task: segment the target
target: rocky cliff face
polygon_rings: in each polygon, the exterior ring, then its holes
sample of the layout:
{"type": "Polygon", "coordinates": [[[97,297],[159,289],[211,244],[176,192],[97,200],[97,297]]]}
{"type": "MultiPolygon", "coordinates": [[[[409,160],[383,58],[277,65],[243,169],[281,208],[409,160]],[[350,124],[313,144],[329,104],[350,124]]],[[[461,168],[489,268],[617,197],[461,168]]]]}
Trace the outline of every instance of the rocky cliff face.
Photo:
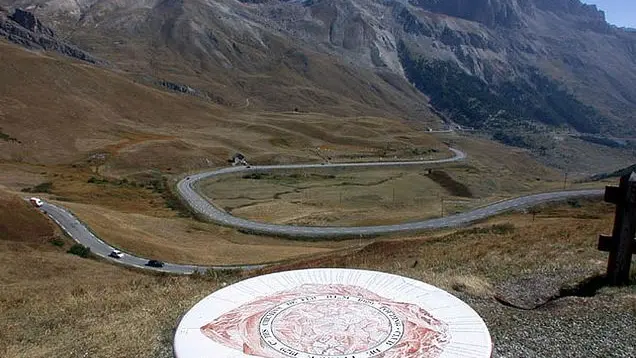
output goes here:
{"type": "Polygon", "coordinates": [[[517,27],[523,25],[525,14],[532,9],[531,0],[450,0],[446,1],[428,0],[411,0],[410,3],[415,6],[432,12],[460,18],[481,23],[489,27],[517,27]]]}
{"type": "MultiPolygon", "coordinates": [[[[416,118],[430,104],[447,120],[490,131],[506,142],[511,131],[521,128],[532,130],[559,127],[586,132],[635,132],[636,114],[636,34],[607,25],[603,12],[578,0],[271,0],[264,1],[198,0],[0,0],[6,6],[27,8],[50,23],[57,32],[95,53],[128,70],[203,89],[237,105],[249,97],[251,106],[273,109],[298,107],[311,110],[340,111],[346,107],[354,113],[365,113],[371,109],[416,118]]],[[[25,18],[24,25],[34,31],[42,26],[25,18]]]]}
{"type": "Polygon", "coordinates": [[[7,9],[0,7],[0,37],[3,37],[10,41],[24,46],[30,48],[44,50],[55,51],[64,55],[92,63],[97,63],[97,60],[91,55],[68,43],[57,38],[53,30],[45,25],[32,13],[21,9],[17,9],[12,13],[7,9]]]}
{"type": "Polygon", "coordinates": [[[16,9],[14,13],[9,18],[19,25],[28,30],[34,33],[46,36],[53,37],[55,36],[53,30],[43,25],[41,21],[32,13],[21,9],[16,9]]]}

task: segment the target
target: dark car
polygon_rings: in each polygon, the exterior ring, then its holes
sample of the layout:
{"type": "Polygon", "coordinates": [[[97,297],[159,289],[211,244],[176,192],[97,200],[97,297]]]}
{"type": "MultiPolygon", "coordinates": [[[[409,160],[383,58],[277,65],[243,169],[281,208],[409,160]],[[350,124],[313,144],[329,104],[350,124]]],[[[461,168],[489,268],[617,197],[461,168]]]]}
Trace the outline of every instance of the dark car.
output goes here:
{"type": "Polygon", "coordinates": [[[158,267],[159,268],[164,266],[164,263],[160,261],[156,260],[149,260],[146,264],[146,266],[154,267],[158,267]]]}

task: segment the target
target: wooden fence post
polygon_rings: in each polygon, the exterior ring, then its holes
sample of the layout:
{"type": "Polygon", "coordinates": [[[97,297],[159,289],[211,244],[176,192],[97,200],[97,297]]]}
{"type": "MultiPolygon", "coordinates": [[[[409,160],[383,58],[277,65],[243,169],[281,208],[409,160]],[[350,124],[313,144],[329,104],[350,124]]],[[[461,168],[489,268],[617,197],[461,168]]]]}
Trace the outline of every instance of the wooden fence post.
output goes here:
{"type": "Polygon", "coordinates": [[[619,188],[607,186],[605,194],[605,201],[611,203],[616,204],[616,212],[612,236],[600,235],[598,247],[600,251],[608,251],[609,255],[607,271],[607,277],[609,285],[623,285],[629,283],[629,278],[632,255],[636,252],[636,173],[632,173],[621,177],[619,188]]]}

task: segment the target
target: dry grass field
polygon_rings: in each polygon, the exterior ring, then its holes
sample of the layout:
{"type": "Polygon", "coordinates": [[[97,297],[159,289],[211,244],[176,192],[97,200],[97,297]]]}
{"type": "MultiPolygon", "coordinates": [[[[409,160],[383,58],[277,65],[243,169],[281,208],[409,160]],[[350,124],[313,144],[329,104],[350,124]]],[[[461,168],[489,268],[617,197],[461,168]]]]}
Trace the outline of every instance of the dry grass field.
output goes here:
{"type": "MultiPolygon", "coordinates": [[[[597,201],[580,200],[573,204],[557,204],[540,207],[534,219],[532,214],[516,213],[500,215],[466,229],[462,229],[446,234],[429,235],[425,234],[402,239],[389,238],[371,243],[355,255],[310,261],[308,265],[361,266],[370,269],[399,273],[411,277],[416,277],[448,289],[453,289],[450,282],[444,282],[450,272],[459,275],[469,272],[485,283],[493,283],[509,277],[537,270],[554,270],[565,267],[583,267],[595,272],[604,272],[607,254],[596,250],[598,234],[611,231],[615,206],[597,201]],[[440,277],[435,273],[445,273],[440,277]]],[[[306,264],[301,262],[289,264],[286,268],[300,267],[306,264]]]]}
{"type": "MultiPolygon", "coordinates": [[[[292,170],[225,176],[211,179],[201,184],[200,191],[218,206],[235,215],[259,221],[286,224],[328,226],[352,226],[390,224],[431,218],[451,214],[468,210],[504,199],[538,192],[564,189],[564,175],[538,164],[523,151],[510,149],[487,141],[454,135],[446,135],[449,144],[456,145],[468,152],[467,161],[452,164],[397,168],[373,168],[292,170]]],[[[565,188],[602,188],[605,183],[572,183],[571,176],[565,188]]]]}
{"type": "MultiPolygon", "coordinates": [[[[24,222],[9,221],[10,238],[0,237],[0,261],[3,267],[0,279],[0,355],[7,358],[30,357],[170,357],[172,337],[180,315],[200,299],[213,291],[223,282],[230,282],[256,273],[201,278],[157,275],[126,269],[93,259],[84,259],[65,253],[65,248],[55,247],[42,238],[54,237],[53,228],[41,215],[18,199],[4,194],[0,198],[0,216],[9,214],[27,218],[32,231],[23,230],[24,222]]],[[[549,316],[577,324],[581,332],[587,332],[587,323],[597,312],[608,320],[619,314],[627,320],[614,331],[599,329],[597,333],[600,340],[612,332],[621,332],[626,341],[630,340],[629,322],[633,323],[636,312],[636,292],[633,287],[619,289],[603,288],[593,297],[562,298],[554,303],[567,302],[568,309],[562,308],[525,311],[505,307],[493,299],[503,281],[539,273],[547,277],[579,280],[603,271],[606,255],[595,250],[596,234],[610,230],[613,209],[607,204],[581,202],[581,207],[562,205],[544,208],[533,222],[531,215],[515,214],[494,218],[473,228],[449,234],[422,235],[402,240],[384,240],[369,245],[358,252],[297,261],[268,271],[305,267],[346,267],[379,270],[405,275],[437,285],[466,300],[483,316],[492,332],[497,351],[518,343],[523,345],[546,336],[551,345],[569,346],[560,341],[564,337],[571,339],[572,335],[561,336],[562,327],[534,331],[532,339],[522,338],[516,322],[523,320],[523,326],[535,328],[535,321],[549,322],[549,316]],[[576,273],[572,277],[563,273],[576,273]]],[[[587,340],[581,346],[595,344],[599,356],[611,356],[602,340],[597,343],[587,340]]]]}
{"type": "Polygon", "coordinates": [[[12,242],[18,244],[22,243],[35,244],[40,244],[45,243],[55,235],[55,226],[47,218],[31,208],[29,203],[5,191],[0,190],[0,201],[2,210],[0,210],[0,240],[4,242],[12,242]]]}

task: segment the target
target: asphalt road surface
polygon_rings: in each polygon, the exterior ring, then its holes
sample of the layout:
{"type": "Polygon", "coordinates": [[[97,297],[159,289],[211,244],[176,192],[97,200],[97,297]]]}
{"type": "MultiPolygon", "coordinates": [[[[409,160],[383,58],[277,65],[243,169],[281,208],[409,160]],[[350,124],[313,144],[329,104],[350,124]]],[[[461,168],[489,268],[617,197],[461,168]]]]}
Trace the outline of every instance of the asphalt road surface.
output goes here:
{"type": "MultiPolygon", "coordinates": [[[[261,223],[235,217],[217,208],[196,191],[196,184],[202,180],[231,173],[240,173],[261,172],[290,169],[401,166],[423,166],[454,162],[466,159],[466,154],[451,147],[454,157],[445,159],[426,161],[306,164],[231,167],[192,175],[179,181],[177,185],[178,193],[198,215],[218,224],[235,228],[248,233],[309,239],[314,238],[324,239],[333,238],[362,238],[397,233],[403,233],[444,228],[458,227],[508,211],[521,209],[548,202],[564,200],[570,198],[603,196],[603,190],[588,190],[566,191],[536,194],[502,201],[472,211],[446,217],[416,222],[391,225],[356,227],[314,227],[281,225],[261,223]]],[[[189,274],[196,271],[203,272],[209,269],[255,269],[266,265],[205,266],[185,265],[167,263],[161,268],[146,266],[148,259],[139,257],[125,253],[124,257],[119,259],[108,257],[114,248],[98,238],[69,211],[61,207],[45,202],[41,208],[50,217],[74,240],[90,248],[93,253],[110,261],[143,269],[182,274],[189,274]]]]}

